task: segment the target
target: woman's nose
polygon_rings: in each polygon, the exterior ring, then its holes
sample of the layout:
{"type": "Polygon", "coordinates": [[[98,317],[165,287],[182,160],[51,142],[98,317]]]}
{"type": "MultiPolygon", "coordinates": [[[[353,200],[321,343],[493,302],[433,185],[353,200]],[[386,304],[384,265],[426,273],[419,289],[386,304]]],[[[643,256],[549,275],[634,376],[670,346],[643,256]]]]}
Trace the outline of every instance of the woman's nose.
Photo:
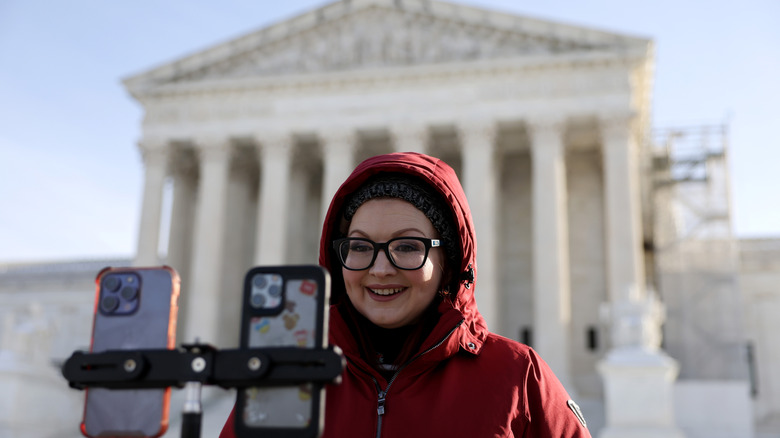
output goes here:
{"type": "Polygon", "coordinates": [[[373,265],[370,269],[370,274],[377,276],[382,276],[394,274],[396,270],[395,266],[389,260],[385,251],[379,251],[373,265]]]}

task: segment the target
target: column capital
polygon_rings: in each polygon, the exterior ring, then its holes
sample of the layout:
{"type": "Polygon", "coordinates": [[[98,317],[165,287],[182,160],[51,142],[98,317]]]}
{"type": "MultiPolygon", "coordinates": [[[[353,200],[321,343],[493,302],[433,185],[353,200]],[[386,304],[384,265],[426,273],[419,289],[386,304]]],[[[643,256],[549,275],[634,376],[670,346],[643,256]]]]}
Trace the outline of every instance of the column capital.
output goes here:
{"type": "Polygon", "coordinates": [[[198,163],[198,158],[194,148],[190,147],[174,146],[171,150],[169,160],[170,171],[173,176],[190,176],[197,173],[198,163]]]}
{"type": "Polygon", "coordinates": [[[216,135],[202,135],[204,136],[199,136],[192,139],[193,144],[195,145],[197,149],[224,148],[232,144],[231,140],[228,136],[216,135]]]}
{"type": "Polygon", "coordinates": [[[138,146],[142,156],[145,165],[158,165],[167,163],[169,154],[168,141],[164,139],[144,139],[138,142],[138,146]]]}
{"type": "Polygon", "coordinates": [[[634,120],[638,119],[638,112],[631,110],[628,109],[624,110],[600,111],[595,114],[597,118],[602,124],[611,122],[622,123],[627,123],[634,120]]]}
{"type": "Polygon", "coordinates": [[[424,152],[429,142],[429,130],[426,125],[418,124],[399,124],[393,126],[390,130],[390,136],[396,152],[406,151],[424,152]]]}
{"type": "Polygon", "coordinates": [[[604,135],[621,134],[627,131],[629,132],[634,131],[639,120],[637,113],[633,111],[624,111],[620,112],[603,112],[597,115],[600,129],[604,135]]]}
{"type": "Polygon", "coordinates": [[[471,120],[458,122],[456,125],[456,130],[458,137],[465,140],[467,138],[481,138],[488,141],[492,144],[495,139],[498,132],[498,127],[496,121],[491,119],[492,120],[471,120]]]}
{"type": "Polygon", "coordinates": [[[289,149],[294,142],[293,133],[280,131],[276,132],[267,132],[256,133],[254,137],[258,146],[262,150],[282,150],[289,149]]]}
{"type": "Polygon", "coordinates": [[[564,134],[567,122],[564,118],[556,117],[537,117],[525,120],[528,128],[528,134],[530,138],[530,150],[533,152],[532,157],[536,163],[542,156],[555,157],[563,153],[565,149],[564,134]]]}
{"type": "Polygon", "coordinates": [[[154,137],[144,137],[137,142],[138,147],[142,150],[157,150],[166,149],[170,142],[168,138],[154,137]]]}
{"type": "MultiPolygon", "coordinates": [[[[271,163],[277,163],[289,161],[294,149],[294,138],[292,133],[278,132],[267,133],[256,134],[256,153],[257,162],[261,169],[267,169],[271,163]]],[[[282,164],[286,166],[289,164],[282,164]]]]}
{"type": "Polygon", "coordinates": [[[232,145],[230,139],[223,137],[200,137],[195,142],[195,151],[201,163],[202,164],[206,162],[227,161],[232,157],[232,145]]]}
{"type": "Polygon", "coordinates": [[[535,116],[524,118],[525,124],[531,132],[531,135],[542,132],[562,133],[566,127],[567,123],[566,117],[549,115],[547,116],[535,116]]]}
{"type": "Polygon", "coordinates": [[[427,140],[429,134],[429,130],[427,125],[419,124],[397,124],[390,127],[389,131],[392,138],[409,136],[414,137],[419,137],[423,138],[427,140]]]}
{"type": "Polygon", "coordinates": [[[357,130],[349,128],[329,128],[317,132],[317,138],[325,150],[330,151],[337,151],[343,153],[352,153],[357,145],[358,139],[358,135],[357,130]]]}

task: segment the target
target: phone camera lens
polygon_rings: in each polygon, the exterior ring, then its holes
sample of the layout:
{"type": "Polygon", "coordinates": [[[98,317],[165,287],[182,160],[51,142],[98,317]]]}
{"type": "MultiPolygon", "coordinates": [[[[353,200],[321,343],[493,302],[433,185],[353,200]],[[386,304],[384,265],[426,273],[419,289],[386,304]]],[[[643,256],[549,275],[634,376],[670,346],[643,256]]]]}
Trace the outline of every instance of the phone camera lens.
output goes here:
{"type": "Polygon", "coordinates": [[[258,288],[265,288],[268,282],[266,276],[261,274],[262,275],[256,275],[253,280],[254,286],[258,288]]]}
{"type": "Polygon", "coordinates": [[[274,284],[269,287],[268,292],[270,296],[275,297],[279,297],[281,294],[281,289],[280,285],[274,284]]]}
{"type": "Polygon", "coordinates": [[[114,296],[105,296],[101,301],[101,308],[106,312],[113,312],[118,308],[119,304],[119,299],[114,296]]]}
{"type": "Polygon", "coordinates": [[[252,306],[256,308],[260,308],[264,306],[266,301],[266,299],[264,295],[260,294],[253,294],[251,297],[250,302],[252,306]]]}
{"type": "Polygon", "coordinates": [[[121,291],[120,295],[121,295],[123,299],[128,300],[128,301],[133,300],[137,297],[138,293],[138,289],[136,287],[130,286],[125,286],[121,291]]]}
{"type": "Polygon", "coordinates": [[[104,280],[103,285],[105,289],[111,292],[116,292],[119,288],[121,284],[121,282],[119,278],[114,276],[109,276],[111,277],[108,277],[104,280]]]}

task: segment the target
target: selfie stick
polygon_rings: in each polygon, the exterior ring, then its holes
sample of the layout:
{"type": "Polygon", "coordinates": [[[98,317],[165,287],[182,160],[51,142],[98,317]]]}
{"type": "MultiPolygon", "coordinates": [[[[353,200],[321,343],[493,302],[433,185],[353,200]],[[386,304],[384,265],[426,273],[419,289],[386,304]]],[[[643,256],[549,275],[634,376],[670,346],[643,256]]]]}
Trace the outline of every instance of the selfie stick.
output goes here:
{"type": "Polygon", "coordinates": [[[184,405],[182,411],[182,417],[181,438],[200,437],[201,433],[201,419],[202,415],[201,396],[201,390],[202,384],[199,382],[187,382],[185,385],[186,396],[184,405]]]}
{"type": "Polygon", "coordinates": [[[187,387],[186,401],[182,411],[182,438],[199,438],[202,414],[200,389],[202,385],[215,385],[225,388],[237,388],[294,385],[305,383],[339,383],[346,361],[337,346],[319,349],[306,349],[294,347],[271,347],[267,348],[218,350],[208,344],[182,344],[182,349],[114,350],[99,353],[75,352],[63,365],[62,372],[72,388],[100,387],[114,389],[140,389],[176,387],[187,387]]]}

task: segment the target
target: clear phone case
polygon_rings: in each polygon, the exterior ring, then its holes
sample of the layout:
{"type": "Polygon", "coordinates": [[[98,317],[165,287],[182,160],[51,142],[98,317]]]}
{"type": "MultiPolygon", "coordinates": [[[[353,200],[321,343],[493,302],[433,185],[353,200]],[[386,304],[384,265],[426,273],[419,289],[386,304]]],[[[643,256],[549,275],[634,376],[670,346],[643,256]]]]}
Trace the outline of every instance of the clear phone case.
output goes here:
{"type": "MultiPolygon", "coordinates": [[[[328,274],[320,266],[282,266],[278,267],[260,267],[250,270],[245,280],[244,305],[242,323],[242,347],[280,347],[321,348],[326,345],[326,317],[325,310],[329,292],[328,274]]],[[[321,428],[324,391],[323,386],[309,383],[291,387],[251,387],[238,392],[237,429],[240,437],[262,429],[262,436],[272,438],[276,436],[297,437],[313,437],[319,435],[321,428]]]]}

